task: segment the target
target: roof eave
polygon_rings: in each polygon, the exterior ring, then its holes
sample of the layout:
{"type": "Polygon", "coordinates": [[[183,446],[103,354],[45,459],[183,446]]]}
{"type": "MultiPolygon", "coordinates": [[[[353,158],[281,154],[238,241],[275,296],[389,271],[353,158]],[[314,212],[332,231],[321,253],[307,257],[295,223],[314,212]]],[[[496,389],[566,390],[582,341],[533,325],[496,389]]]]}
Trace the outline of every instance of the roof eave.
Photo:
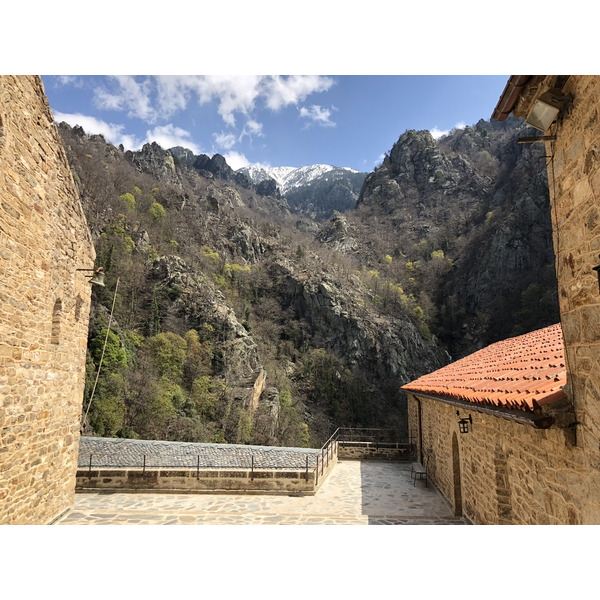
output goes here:
{"type": "Polygon", "coordinates": [[[492,119],[499,121],[503,121],[509,116],[518,100],[521,93],[525,85],[531,77],[531,75],[512,75],[509,79],[501,96],[492,116],[492,119]]]}
{"type": "MultiPolygon", "coordinates": [[[[462,408],[466,410],[471,410],[510,420],[522,424],[526,424],[538,429],[548,429],[556,422],[552,416],[531,412],[523,412],[507,409],[500,407],[492,408],[453,398],[438,396],[421,392],[416,390],[407,389],[403,387],[406,392],[418,396],[431,399],[462,408]]],[[[561,397],[564,397],[564,392],[561,397]]]]}

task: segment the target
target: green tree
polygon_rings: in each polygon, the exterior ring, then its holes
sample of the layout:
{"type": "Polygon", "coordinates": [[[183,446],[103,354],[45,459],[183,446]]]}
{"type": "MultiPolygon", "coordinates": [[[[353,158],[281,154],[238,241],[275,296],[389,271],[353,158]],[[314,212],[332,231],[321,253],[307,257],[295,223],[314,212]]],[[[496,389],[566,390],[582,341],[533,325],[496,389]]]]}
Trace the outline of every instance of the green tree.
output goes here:
{"type": "Polygon", "coordinates": [[[124,398],[124,379],[121,373],[110,372],[103,374],[99,380],[95,395],[90,408],[89,420],[93,430],[101,436],[108,437],[112,437],[121,429],[126,412],[126,408],[124,398]]]}
{"type": "Polygon", "coordinates": [[[128,211],[134,211],[136,206],[136,201],[134,195],[130,193],[125,193],[120,196],[120,198],[124,203],[128,211]]]}
{"type": "Polygon", "coordinates": [[[160,378],[165,377],[171,381],[179,384],[182,379],[186,357],[187,343],[185,339],[175,333],[169,332],[165,332],[145,339],[140,349],[149,357],[157,377],[160,378]]]}
{"type": "Polygon", "coordinates": [[[165,216],[165,210],[163,206],[158,202],[154,202],[150,207],[149,212],[154,221],[158,222],[163,220],[165,216]]]}

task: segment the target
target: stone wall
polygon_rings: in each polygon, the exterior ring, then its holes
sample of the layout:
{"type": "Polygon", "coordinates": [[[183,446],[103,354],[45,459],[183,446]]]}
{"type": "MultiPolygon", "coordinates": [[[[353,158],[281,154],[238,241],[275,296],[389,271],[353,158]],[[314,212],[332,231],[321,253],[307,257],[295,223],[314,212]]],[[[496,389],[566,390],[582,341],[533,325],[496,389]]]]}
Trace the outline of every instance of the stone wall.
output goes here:
{"type": "MultiPolygon", "coordinates": [[[[314,468],[308,472],[304,471],[260,469],[251,470],[247,469],[196,470],[152,469],[143,470],[139,469],[80,469],[77,473],[77,490],[82,492],[104,490],[155,492],[202,492],[253,493],[314,495],[317,488],[314,468]]],[[[333,464],[329,468],[322,477],[319,472],[318,487],[324,481],[333,464]]]]}
{"type": "Polygon", "coordinates": [[[480,412],[460,409],[461,417],[471,413],[473,424],[469,433],[461,434],[458,430],[457,407],[434,399],[409,395],[409,424],[411,432],[419,441],[419,450],[425,455],[430,454],[427,466],[428,475],[450,502],[457,515],[464,515],[475,524],[600,524],[600,496],[597,488],[589,484],[589,470],[584,449],[571,445],[568,432],[559,428],[540,430],[530,426],[480,412]]]}
{"type": "MultiPolygon", "coordinates": [[[[546,134],[556,134],[556,141],[546,143],[546,155],[553,157],[548,162],[548,177],[550,192],[561,317],[566,351],[568,379],[568,392],[575,414],[576,445],[584,450],[591,484],[600,496],[600,295],[598,274],[592,268],[600,264],[600,109],[600,76],[570,76],[561,91],[571,99],[555,123],[546,134]]],[[[515,116],[525,117],[536,98],[546,90],[556,85],[557,78],[553,76],[539,76],[533,78],[514,112],[515,116]]]]}
{"type": "Polygon", "coordinates": [[[362,442],[340,441],[338,447],[338,455],[341,460],[386,460],[403,461],[414,460],[414,451],[410,444],[390,443],[362,442]]]}
{"type": "Polygon", "coordinates": [[[92,268],[95,255],[90,235],[61,141],[39,77],[19,76],[0,76],[0,524],[44,524],[73,505],[90,302],[90,286],[80,268],[92,268]]]}

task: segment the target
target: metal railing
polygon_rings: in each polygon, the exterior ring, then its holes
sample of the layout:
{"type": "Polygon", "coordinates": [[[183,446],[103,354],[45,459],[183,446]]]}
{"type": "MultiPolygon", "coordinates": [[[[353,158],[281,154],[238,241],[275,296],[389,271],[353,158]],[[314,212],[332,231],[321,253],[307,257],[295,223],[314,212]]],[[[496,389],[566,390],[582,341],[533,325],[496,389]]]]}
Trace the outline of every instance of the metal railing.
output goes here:
{"type": "MultiPolygon", "coordinates": [[[[151,461],[152,457],[143,453],[141,457],[141,464],[133,461],[121,461],[111,464],[106,461],[93,463],[94,454],[89,452],[89,460],[86,465],[89,477],[93,469],[141,469],[144,476],[147,469],[160,469],[196,471],[196,476],[199,480],[201,470],[224,470],[245,469],[250,471],[250,479],[254,479],[255,470],[274,470],[289,471],[293,470],[304,471],[307,481],[311,471],[318,469],[319,465],[319,453],[306,453],[303,465],[299,460],[289,462],[283,465],[262,464],[252,455],[228,462],[222,461],[218,464],[211,464],[201,459],[201,454],[196,455],[195,462],[182,462],[178,464],[162,464],[156,461],[151,461]]],[[[83,470],[84,466],[79,464],[78,469],[83,470]]]]}
{"type": "Polygon", "coordinates": [[[376,448],[382,447],[396,447],[407,446],[412,449],[415,447],[415,440],[412,435],[403,435],[395,429],[369,428],[339,428],[337,431],[340,445],[341,444],[343,448],[345,443],[360,442],[369,443],[373,444],[376,448]]]}
{"type": "Polygon", "coordinates": [[[414,448],[413,436],[401,436],[397,430],[374,428],[349,428],[343,427],[336,429],[319,450],[307,450],[305,456],[285,457],[285,464],[265,463],[264,457],[255,459],[254,454],[220,459],[218,464],[212,463],[198,454],[177,457],[177,464],[162,464],[152,459],[152,455],[142,454],[138,460],[102,461],[106,454],[102,451],[100,461],[94,464],[94,453],[89,453],[87,464],[82,464],[82,456],[79,462],[79,470],[87,468],[89,477],[93,469],[141,469],[144,476],[148,469],[190,470],[196,472],[196,476],[199,480],[201,470],[209,470],[246,469],[250,471],[250,477],[253,481],[256,470],[292,470],[303,471],[307,482],[311,473],[314,473],[315,487],[328,469],[331,461],[337,458],[339,445],[357,442],[365,442],[373,444],[376,448],[408,446],[414,448]]]}
{"type": "Polygon", "coordinates": [[[315,487],[317,487],[319,475],[319,454],[321,457],[320,465],[321,471],[321,476],[323,476],[325,469],[329,467],[330,455],[332,460],[337,457],[338,449],[339,429],[337,429],[322,447],[317,457],[317,461],[315,471],[315,487]]]}
{"type": "Polygon", "coordinates": [[[246,469],[250,471],[250,479],[254,479],[255,470],[293,470],[304,471],[307,482],[311,472],[314,472],[315,486],[319,483],[319,476],[323,476],[330,463],[337,456],[338,440],[338,429],[319,450],[307,451],[304,456],[286,457],[285,464],[265,464],[264,458],[256,460],[254,454],[243,456],[231,457],[219,460],[218,464],[212,464],[204,459],[200,454],[177,457],[176,464],[161,464],[161,461],[152,460],[152,456],[144,453],[136,460],[125,460],[109,461],[105,460],[106,452],[102,452],[100,460],[94,463],[94,453],[88,453],[89,459],[86,465],[82,464],[82,459],[80,455],[78,468],[82,470],[87,468],[89,478],[93,469],[141,469],[143,477],[148,469],[195,470],[197,479],[199,479],[201,470],[207,470],[246,469]]]}

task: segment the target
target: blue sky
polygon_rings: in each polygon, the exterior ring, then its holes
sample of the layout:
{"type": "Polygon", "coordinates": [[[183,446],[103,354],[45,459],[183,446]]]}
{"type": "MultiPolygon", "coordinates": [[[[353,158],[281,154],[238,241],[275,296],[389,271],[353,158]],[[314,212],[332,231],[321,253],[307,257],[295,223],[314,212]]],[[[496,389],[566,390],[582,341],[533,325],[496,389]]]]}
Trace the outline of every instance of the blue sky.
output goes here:
{"type": "Polygon", "coordinates": [[[452,129],[474,124],[480,119],[489,119],[508,79],[508,75],[480,76],[357,75],[225,76],[218,75],[200,76],[42,76],[46,92],[56,120],[81,125],[88,134],[101,133],[109,141],[126,149],[139,149],[144,143],[154,141],[166,148],[178,145],[190,148],[194,153],[223,154],[234,169],[249,164],[293,167],[321,163],[371,171],[406,129],[428,129],[436,138],[452,129]]]}

